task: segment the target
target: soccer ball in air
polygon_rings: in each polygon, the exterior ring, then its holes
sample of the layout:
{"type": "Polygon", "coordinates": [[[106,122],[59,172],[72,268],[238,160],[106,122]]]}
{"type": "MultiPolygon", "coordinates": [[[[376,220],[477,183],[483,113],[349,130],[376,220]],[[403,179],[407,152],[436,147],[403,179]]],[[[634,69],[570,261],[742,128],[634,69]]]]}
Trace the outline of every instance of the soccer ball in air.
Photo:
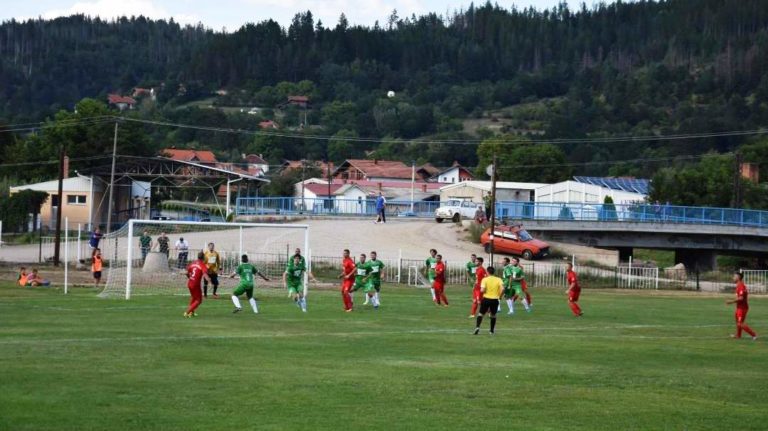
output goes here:
{"type": "Polygon", "coordinates": [[[395,97],[395,92],[390,90],[389,92],[388,90],[387,96],[388,98],[392,98],[395,97]]]}

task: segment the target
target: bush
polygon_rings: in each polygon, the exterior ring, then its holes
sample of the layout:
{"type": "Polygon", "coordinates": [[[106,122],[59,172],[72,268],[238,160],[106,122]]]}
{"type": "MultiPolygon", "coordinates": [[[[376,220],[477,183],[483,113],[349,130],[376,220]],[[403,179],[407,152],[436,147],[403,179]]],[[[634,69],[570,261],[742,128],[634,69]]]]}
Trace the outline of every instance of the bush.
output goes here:
{"type": "Polygon", "coordinates": [[[469,227],[468,230],[469,241],[476,244],[480,244],[480,238],[482,234],[487,228],[489,224],[479,224],[472,222],[469,227]]]}

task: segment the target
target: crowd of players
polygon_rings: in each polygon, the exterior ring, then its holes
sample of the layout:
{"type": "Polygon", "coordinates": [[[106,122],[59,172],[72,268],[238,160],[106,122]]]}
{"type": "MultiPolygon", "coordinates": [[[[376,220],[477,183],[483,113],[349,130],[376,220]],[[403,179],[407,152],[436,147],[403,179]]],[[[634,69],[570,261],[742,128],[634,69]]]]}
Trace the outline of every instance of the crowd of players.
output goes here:
{"type": "MultiPolygon", "coordinates": [[[[518,258],[504,258],[499,277],[496,267],[484,265],[484,259],[473,254],[466,266],[466,274],[472,285],[472,304],[469,318],[475,319],[474,335],[479,334],[484,317],[490,316],[490,334],[495,334],[496,316],[501,310],[502,300],[506,300],[509,315],[515,314],[515,304],[519,299],[527,313],[533,312],[533,302],[518,258]]],[[[370,252],[370,257],[362,253],[356,263],[351,257],[349,249],[344,249],[342,258],[340,275],[342,303],[345,312],[352,312],[354,308],[353,293],[362,290],[365,294],[365,305],[371,303],[376,310],[381,304],[380,295],[385,265],[377,257],[376,251],[370,252]]],[[[208,251],[198,253],[197,260],[189,264],[186,271],[191,299],[184,317],[197,317],[196,310],[203,301],[203,285],[207,297],[207,283],[214,284],[214,297],[218,286],[218,271],[221,265],[220,257],[210,242],[208,251]]],[[[306,261],[297,247],[293,256],[289,259],[282,277],[283,286],[288,290],[288,295],[303,312],[307,312],[306,288],[304,284],[305,274],[316,281],[313,275],[307,271],[306,261]]],[[[243,255],[240,264],[230,277],[239,277],[239,282],[231,297],[234,307],[233,314],[242,311],[239,297],[245,293],[254,313],[258,313],[258,306],[253,294],[256,275],[269,282],[267,277],[243,255]]],[[[423,272],[429,282],[432,300],[437,306],[448,307],[449,303],[445,293],[446,279],[446,265],[438,251],[431,248],[430,255],[424,262],[423,272]]],[[[758,336],[745,322],[748,310],[748,292],[740,272],[735,272],[734,276],[735,298],[725,303],[736,305],[736,333],[731,337],[740,338],[745,331],[755,340],[758,336]]],[[[576,318],[584,315],[579,303],[581,291],[578,276],[569,261],[566,270],[568,305],[576,318]]]]}

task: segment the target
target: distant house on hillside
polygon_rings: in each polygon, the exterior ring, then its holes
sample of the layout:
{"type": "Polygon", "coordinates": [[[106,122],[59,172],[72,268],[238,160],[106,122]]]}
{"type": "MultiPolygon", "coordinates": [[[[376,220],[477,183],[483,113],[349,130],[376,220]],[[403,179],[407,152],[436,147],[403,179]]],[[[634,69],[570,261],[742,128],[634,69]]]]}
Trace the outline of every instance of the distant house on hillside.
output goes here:
{"type": "Polygon", "coordinates": [[[289,173],[295,170],[301,170],[303,166],[307,165],[315,167],[321,171],[321,176],[326,179],[329,171],[333,172],[334,168],[334,164],[332,162],[328,163],[321,161],[299,160],[285,160],[282,165],[282,173],[289,173]]]}
{"type": "Polygon", "coordinates": [[[264,174],[269,171],[269,166],[268,162],[264,159],[262,155],[249,154],[247,155],[243,155],[243,158],[246,164],[249,174],[253,175],[264,174]]]}
{"type": "MultiPolygon", "coordinates": [[[[275,129],[273,130],[279,129],[279,125],[275,122],[271,120],[264,120],[266,121],[261,121],[258,126],[262,129],[275,129]]],[[[250,115],[250,110],[249,113],[250,115]]]]}
{"type": "Polygon", "coordinates": [[[461,182],[474,180],[474,175],[466,168],[455,162],[454,162],[453,166],[440,172],[430,178],[429,180],[443,184],[451,184],[461,182]]]}
{"type": "Polygon", "coordinates": [[[149,89],[145,88],[135,87],[133,90],[132,97],[137,99],[143,97],[150,97],[153,102],[156,98],[156,96],[154,88],[149,89]]]}
{"type": "MultiPolygon", "coordinates": [[[[399,161],[356,159],[349,159],[338,166],[333,175],[333,179],[350,180],[387,181],[411,181],[413,174],[412,167],[405,164],[399,161]]],[[[423,181],[431,177],[437,170],[429,164],[421,167],[416,167],[415,181],[423,181]]]]}
{"type": "Polygon", "coordinates": [[[169,148],[161,150],[161,157],[163,157],[179,161],[190,162],[208,166],[216,166],[218,162],[213,152],[206,150],[183,149],[169,148]]]}
{"type": "Polygon", "coordinates": [[[109,94],[107,98],[109,105],[117,107],[121,111],[128,109],[133,109],[137,102],[134,98],[126,96],[122,96],[117,94],[109,94]]]}
{"type": "Polygon", "coordinates": [[[298,95],[289,95],[286,101],[279,105],[279,108],[284,108],[288,106],[296,106],[305,109],[310,108],[310,100],[308,96],[298,95]]]}

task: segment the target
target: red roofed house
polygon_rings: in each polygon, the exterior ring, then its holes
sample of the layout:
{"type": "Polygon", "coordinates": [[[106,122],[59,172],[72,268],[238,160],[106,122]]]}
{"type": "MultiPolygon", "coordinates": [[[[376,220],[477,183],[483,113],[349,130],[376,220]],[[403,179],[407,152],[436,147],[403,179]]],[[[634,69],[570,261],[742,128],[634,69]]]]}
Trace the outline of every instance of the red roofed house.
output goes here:
{"type": "Polygon", "coordinates": [[[412,168],[399,161],[374,160],[358,159],[347,159],[333,173],[333,179],[352,180],[383,181],[411,181],[412,177],[412,168]]]}
{"type": "Polygon", "coordinates": [[[455,162],[454,162],[453,166],[434,175],[429,179],[431,181],[443,184],[448,184],[474,180],[474,175],[466,168],[455,162]]]}
{"type": "Polygon", "coordinates": [[[277,129],[279,128],[278,124],[271,120],[264,120],[266,121],[261,121],[258,126],[262,129],[277,129]]]}
{"type": "Polygon", "coordinates": [[[262,155],[249,154],[247,155],[243,155],[243,159],[244,159],[247,166],[248,173],[252,175],[263,175],[269,171],[269,165],[267,161],[263,159],[262,155]]]}
{"type": "Polygon", "coordinates": [[[288,100],[287,101],[284,105],[293,105],[298,106],[302,108],[307,108],[309,105],[309,97],[305,96],[288,96],[288,100]]]}
{"type": "Polygon", "coordinates": [[[123,96],[116,94],[108,94],[108,103],[115,106],[122,111],[126,109],[133,109],[136,103],[136,100],[132,98],[127,96],[123,96]]]}
{"type": "Polygon", "coordinates": [[[161,156],[174,160],[181,161],[190,162],[208,166],[215,166],[219,164],[215,156],[211,151],[205,150],[182,149],[168,148],[161,151],[161,156]]]}
{"type": "Polygon", "coordinates": [[[282,167],[282,173],[287,173],[291,172],[295,170],[301,170],[303,166],[313,166],[320,170],[322,178],[327,178],[329,170],[331,172],[331,176],[333,175],[334,165],[331,161],[330,166],[325,162],[321,161],[301,160],[284,160],[282,167]]]}

